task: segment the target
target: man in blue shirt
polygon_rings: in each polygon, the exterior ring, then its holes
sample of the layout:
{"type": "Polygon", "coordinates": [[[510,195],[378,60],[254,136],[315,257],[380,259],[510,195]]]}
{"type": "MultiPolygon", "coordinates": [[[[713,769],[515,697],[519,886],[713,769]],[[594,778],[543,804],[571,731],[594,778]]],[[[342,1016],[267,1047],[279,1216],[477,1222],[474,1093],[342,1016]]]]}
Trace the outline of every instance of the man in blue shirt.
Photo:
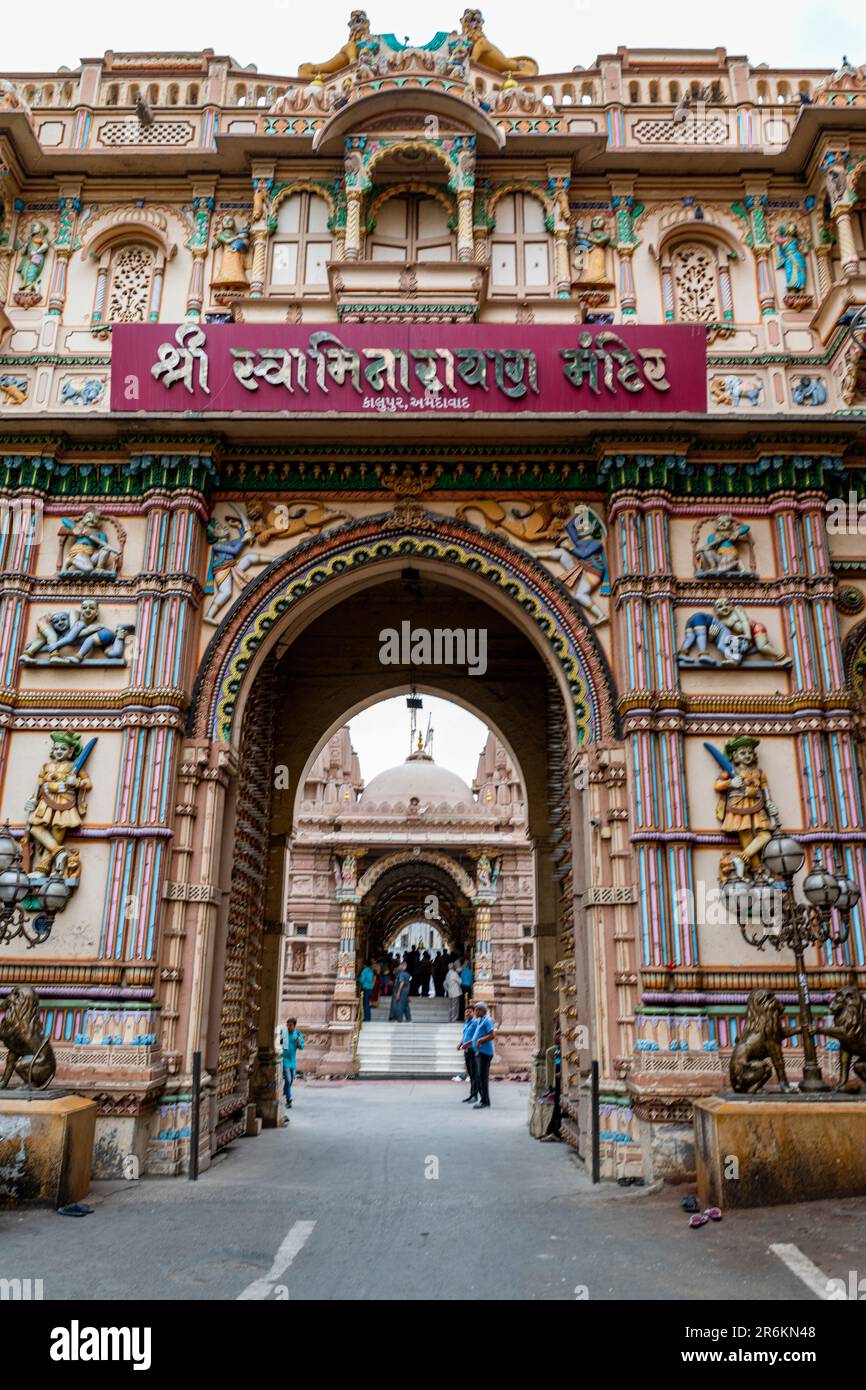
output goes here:
{"type": "Polygon", "coordinates": [[[297,1019],[288,1017],[284,1027],[280,1029],[279,1041],[282,1052],[282,1062],[284,1089],[286,1104],[289,1109],[292,1105],[292,1086],[296,1073],[296,1062],[297,1050],[304,1050],[304,1040],[303,1035],[297,1027],[297,1019]]]}
{"type": "Polygon", "coordinates": [[[471,1045],[477,1022],[474,1010],[470,1007],[466,1012],[461,1043],[458,1046],[458,1050],[463,1052],[466,1068],[470,1083],[470,1093],[462,1102],[466,1103],[476,1101],[478,1097],[477,1084],[476,1059],[471,1045]]]}
{"type": "Polygon", "coordinates": [[[363,997],[363,1021],[368,1022],[371,1018],[370,1002],[375,983],[375,978],[369,958],[360,973],[358,981],[363,997]]]}
{"type": "Polygon", "coordinates": [[[489,1087],[489,1075],[490,1065],[494,1054],[493,1037],[495,1025],[488,1012],[486,1004],[480,1002],[475,1005],[476,1023],[471,1042],[475,1057],[478,1102],[473,1108],[490,1108],[489,1087]]]}
{"type": "Polygon", "coordinates": [[[470,994],[473,982],[473,972],[468,957],[464,962],[460,972],[460,980],[463,993],[463,1000],[464,1008],[470,1007],[470,994]]]}

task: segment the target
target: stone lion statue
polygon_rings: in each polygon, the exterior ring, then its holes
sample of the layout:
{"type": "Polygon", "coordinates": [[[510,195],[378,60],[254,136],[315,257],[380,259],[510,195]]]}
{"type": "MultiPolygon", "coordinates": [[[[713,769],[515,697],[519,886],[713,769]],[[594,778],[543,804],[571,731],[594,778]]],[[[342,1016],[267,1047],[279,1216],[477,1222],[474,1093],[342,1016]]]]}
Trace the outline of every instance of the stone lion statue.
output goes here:
{"type": "Polygon", "coordinates": [[[753,990],[748,997],[744,1029],[735,1046],[730,1060],[730,1078],[732,1089],[738,1093],[756,1092],[764,1086],[774,1070],[782,1091],[791,1091],[795,1088],[787,1081],[781,1043],[783,1038],[791,1036],[797,1031],[797,1027],[787,1028],[783,1023],[783,1008],[775,995],[766,990],[753,990]]]}
{"type": "Polygon", "coordinates": [[[6,1066],[0,1084],[0,1089],[7,1088],[15,1071],[26,1087],[32,1089],[44,1089],[50,1085],[56,1070],[56,1061],[49,1038],[42,1034],[38,1017],[39,1002],[35,991],[27,986],[14,986],[6,1002],[5,1012],[0,1025],[0,1040],[7,1048],[6,1066]]]}
{"type": "Polygon", "coordinates": [[[829,1008],[836,1026],[820,1027],[819,1031],[830,1037],[838,1039],[840,1043],[839,1062],[839,1076],[836,1089],[841,1091],[846,1087],[853,1061],[853,1071],[861,1081],[866,1082],[866,1004],[857,988],[852,986],[839,989],[830,1000],[829,1008]]]}

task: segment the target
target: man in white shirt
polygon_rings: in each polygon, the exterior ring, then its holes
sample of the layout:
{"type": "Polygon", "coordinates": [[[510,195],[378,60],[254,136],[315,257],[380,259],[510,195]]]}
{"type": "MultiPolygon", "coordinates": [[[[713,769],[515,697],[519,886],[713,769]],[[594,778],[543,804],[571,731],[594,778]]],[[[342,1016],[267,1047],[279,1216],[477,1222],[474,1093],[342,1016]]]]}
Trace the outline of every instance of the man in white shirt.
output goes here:
{"type": "Polygon", "coordinates": [[[460,1021],[460,1010],[462,1002],[463,992],[459,974],[452,963],[449,968],[444,980],[445,992],[449,1002],[449,1022],[456,1022],[460,1021]]]}

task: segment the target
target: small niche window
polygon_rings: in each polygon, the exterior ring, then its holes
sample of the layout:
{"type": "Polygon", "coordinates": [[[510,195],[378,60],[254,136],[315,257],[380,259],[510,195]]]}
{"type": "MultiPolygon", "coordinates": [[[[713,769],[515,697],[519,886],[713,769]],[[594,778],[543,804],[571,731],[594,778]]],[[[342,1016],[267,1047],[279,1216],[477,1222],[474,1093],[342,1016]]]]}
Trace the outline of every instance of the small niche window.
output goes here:
{"type": "Polygon", "coordinates": [[[332,255],[332,237],[328,228],[329,208],[324,198],[305,190],[290,195],[280,203],[277,215],[277,227],[272,241],[270,282],[273,289],[279,292],[321,291],[328,286],[327,265],[332,255]]]}
{"type": "Polygon", "coordinates": [[[495,295],[550,295],[552,291],[551,276],[552,270],[551,237],[545,227],[545,208],[541,201],[530,194],[517,193],[505,195],[495,206],[495,225],[490,246],[491,293],[495,295]]]}
{"type": "Polygon", "coordinates": [[[368,258],[377,261],[449,261],[455,258],[454,237],[448,225],[449,217],[447,209],[437,198],[422,193],[407,193],[393,196],[382,203],[376,211],[375,226],[368,239],[368,258]]]}

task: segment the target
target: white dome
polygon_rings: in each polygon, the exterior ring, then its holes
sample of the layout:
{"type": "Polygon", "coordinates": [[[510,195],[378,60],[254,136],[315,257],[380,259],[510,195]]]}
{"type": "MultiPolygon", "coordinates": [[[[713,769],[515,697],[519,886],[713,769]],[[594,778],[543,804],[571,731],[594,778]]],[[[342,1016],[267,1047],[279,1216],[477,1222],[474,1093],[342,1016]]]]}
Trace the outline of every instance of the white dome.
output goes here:
{"type": "Polygon", "coordinates": [[[463,803],[468,807],[474,805],[474,797],[471,789],[457,774],[435,764],[427,754],[413,753],[403,764],[387,769],[373,777],[366,786],[359,800],[368,804],[387,802],[408,804],[412,797],[417,797],[422,806],[426,803],[437,805],[447,802],[453,805],[463,803]]]}

